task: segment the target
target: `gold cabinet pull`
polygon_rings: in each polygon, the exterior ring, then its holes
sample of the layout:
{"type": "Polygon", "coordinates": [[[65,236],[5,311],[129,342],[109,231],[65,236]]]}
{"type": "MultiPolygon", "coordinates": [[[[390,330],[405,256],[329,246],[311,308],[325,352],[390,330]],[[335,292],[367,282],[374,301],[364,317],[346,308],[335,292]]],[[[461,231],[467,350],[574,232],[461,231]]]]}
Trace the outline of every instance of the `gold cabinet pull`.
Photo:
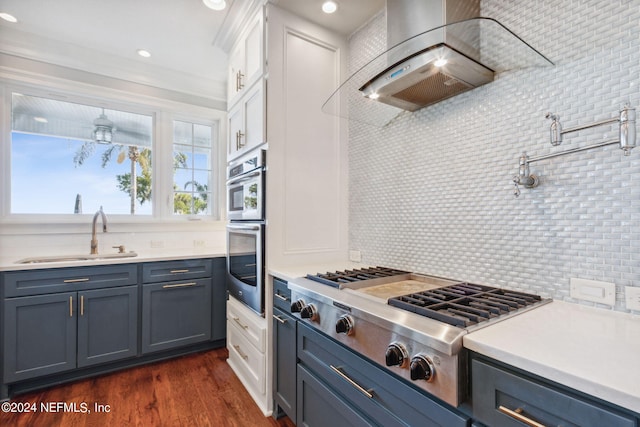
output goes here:
{"type": "Polygon", "coordinates": [[[80,315],[83,316],[84,316],[84,297],[82,294],[80,297],[80,315]]]}
{"type": "Polygon", "coordinates": [[[248,358],[248,355],[244,354],[241,350],[239,345],[233,345],[233,346],[238,354],[245,360],[249,359],[248,358]]]}
{"type": "Polygon", "coordinates": [[[244,329],[248,329],[248,326],[241,323],[239,317],[233,317],[233,319],[238,325],[244,329]]]}
{"type": "Polygon", "coordinates": [[[66,279],[62,282],[67,283],[73,283],[86,282],[90,281],[90,278],[78,278],[74,279],[66,279]]]}
{"type": "Polygon", "coordinates": [[[341,368],[333,366],[334,365],[329,365],[331,369],[344,379],[350,384],[363,394],[369,398],[373,398],[373,395],[371,391],[366,389],[357,383],[352,379],[342,372],[341,368]]]}
{"type": "Polygon", "coordinates": [[[273,295],[275,296],[275,297],[283,301],[289,301],[289,298],[277,293],[273,295]]]}
{"type": "Polygon", "coordinates": [[[69,301],[69,316],[72,317],[73,317],[73,298],[74,297],[70,296],[69,301]]]}
{"type": "Polygon", "coordinates": [[[498,409],[502,413],[523,423],[531,427],[546,427],[546,426],[531,419],[527,417],[522,414],[523,410],[520,408],[515,409],[517,410],[512,410],[504,406],[500,405],[498,409]]]}
{"type": "Polygon", "coordinates": [[[284,319],[277,315],[272,315],[274,319],[275,319],[282,324],[283,324],[287,323],[287,319],[284,319]]]}
{"type": "Polygon", "coordinates": [[[171,270],[170,273],[174,274],[179,273],[185,273],[189,272],[189,269],[179,269],[175,270],[171,270]]]}
{"type": "Polygon", "coordinates": [[[195,282],[187,282],[189,283],[173,284],[163,285],[164,290],[165,289],[176,288],[188,287],[195,286],[198,284],[195,282]]]}
{"type": "Polygon", "coordinates": [[[244,88],[243,78],[245,77],[241,70],[238,70],[237,74],[236,75],[236,92],[238,92],[244,88]]]}

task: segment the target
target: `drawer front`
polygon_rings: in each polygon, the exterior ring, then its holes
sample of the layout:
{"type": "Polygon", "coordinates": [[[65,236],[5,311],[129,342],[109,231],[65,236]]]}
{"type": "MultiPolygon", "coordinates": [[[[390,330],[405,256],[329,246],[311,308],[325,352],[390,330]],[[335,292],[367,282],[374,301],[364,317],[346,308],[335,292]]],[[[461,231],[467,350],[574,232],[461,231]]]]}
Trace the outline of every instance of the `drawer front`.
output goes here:
{"type": "Polygon", "coordinates": [[[264,394],[266,391],[266,361],[265,354],[260,352],[251,344],[247,340],[242,330],[233,323],[228,323],[227,330],[227,346],[229,353],[229,361],[237,375],[241,378],[243,382],[246,386],[258,394],[264,394]]]}
{"type": "Polygon", "coordinates": [[[468,417],[418,391],[408,384],[386,372],[376,365],[367,361],[326,336],[298,321],[297,355],[301,362],[332,388],[382,426],[403,425],[423,425],[449,427],[466,427],[469,421],[468,417]]]}
{"type": "Polygon", "coordinates": [[[212,276],[212,259],[189,259],[187,260],[182,260],[155,262],[142,264],[142,275],[143,283],[150,283],[181,280],[203,278],[212,276]]]}
{"type": "Polygon", "coordinates": [[[612,409],[533,381],[521,376],[475,359],[472,362],[472,389],[474,418],[488,425],[520,427],[525,424],[517,419],[523,417],[544,425],[562,426],[599,427],[605,426],[632,427],[637,426],[632,417],[621,414],[612,409]]]}
{"type": "Polygon", "coordinates": [[[260,352],[263,353],[266,351],[266,324],[264,318],[260,317],[241,303],[236,300],[231,296],[227,302],[227,323],[236,326],[245,339],[260,352]]]}
{"type": "Polygon", "coordinates": [[[77,267],[52,269],[4,272],[5,297],[12,297],[88,290],[101,288],[123,286],[137,284],[137,264],[121,264],[121,265],[77,267]]]}
{"type": "Polygon", "coordinates": [[[286,313],[290,313],[291,307],[291,291],[287,286],[287,282],[275,277],[273,279],[273,303],[274,307],[277,307],[282,310],[286,313]]]}

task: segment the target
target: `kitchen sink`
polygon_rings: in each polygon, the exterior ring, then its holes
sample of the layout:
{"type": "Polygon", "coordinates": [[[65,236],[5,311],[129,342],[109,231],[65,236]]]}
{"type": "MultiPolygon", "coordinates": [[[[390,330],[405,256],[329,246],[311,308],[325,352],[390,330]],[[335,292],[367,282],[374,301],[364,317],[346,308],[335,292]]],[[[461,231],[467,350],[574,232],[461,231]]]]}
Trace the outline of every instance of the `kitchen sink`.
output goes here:
{"type": "Polygon", "coordinates": [[[105,254],[94,254],[64,255],[40,257],[34,257],[22,259],[15,262],[18,264],[47,263],[52,262],[80,261],[117,259],[135,257],[139,255],[135,252],[130,250],[130,252],[105,254]]]}

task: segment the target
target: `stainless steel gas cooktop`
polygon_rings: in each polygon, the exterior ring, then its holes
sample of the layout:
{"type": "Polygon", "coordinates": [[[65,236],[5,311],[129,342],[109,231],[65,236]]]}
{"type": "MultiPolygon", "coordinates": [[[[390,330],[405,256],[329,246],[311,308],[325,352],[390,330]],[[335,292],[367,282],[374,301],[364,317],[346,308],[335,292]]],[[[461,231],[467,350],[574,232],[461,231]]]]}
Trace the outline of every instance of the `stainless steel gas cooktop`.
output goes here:
{"type": "Polygon", "coordinates": [[[551,301],[532,294],[413,273],[386,267],[365,268],[308,275],[288,282],[292,293],[291,312],[310,325],[424,390],[457,407],[464,400],[467,389],[467,354],[462,345],[462,337],[467,333],[529,310],[551,301]]]}

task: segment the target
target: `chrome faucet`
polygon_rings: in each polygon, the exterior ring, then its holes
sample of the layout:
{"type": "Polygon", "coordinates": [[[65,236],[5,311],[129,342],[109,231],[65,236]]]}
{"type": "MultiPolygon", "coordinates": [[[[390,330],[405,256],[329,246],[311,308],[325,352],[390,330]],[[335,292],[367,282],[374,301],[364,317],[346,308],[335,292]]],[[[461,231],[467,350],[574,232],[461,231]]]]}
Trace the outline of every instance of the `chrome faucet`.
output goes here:
{"type": "Polygon", "coordinates": [[[107,232],[107,218],[103,211],[102,205],[99,210],[94,214],[92,222],[92,232],[91,247],[90,254],[98,254],[98,243],[96,235],[96,225],[98,216],[101,216],[103,227],[103,232],[107,232]]]}

